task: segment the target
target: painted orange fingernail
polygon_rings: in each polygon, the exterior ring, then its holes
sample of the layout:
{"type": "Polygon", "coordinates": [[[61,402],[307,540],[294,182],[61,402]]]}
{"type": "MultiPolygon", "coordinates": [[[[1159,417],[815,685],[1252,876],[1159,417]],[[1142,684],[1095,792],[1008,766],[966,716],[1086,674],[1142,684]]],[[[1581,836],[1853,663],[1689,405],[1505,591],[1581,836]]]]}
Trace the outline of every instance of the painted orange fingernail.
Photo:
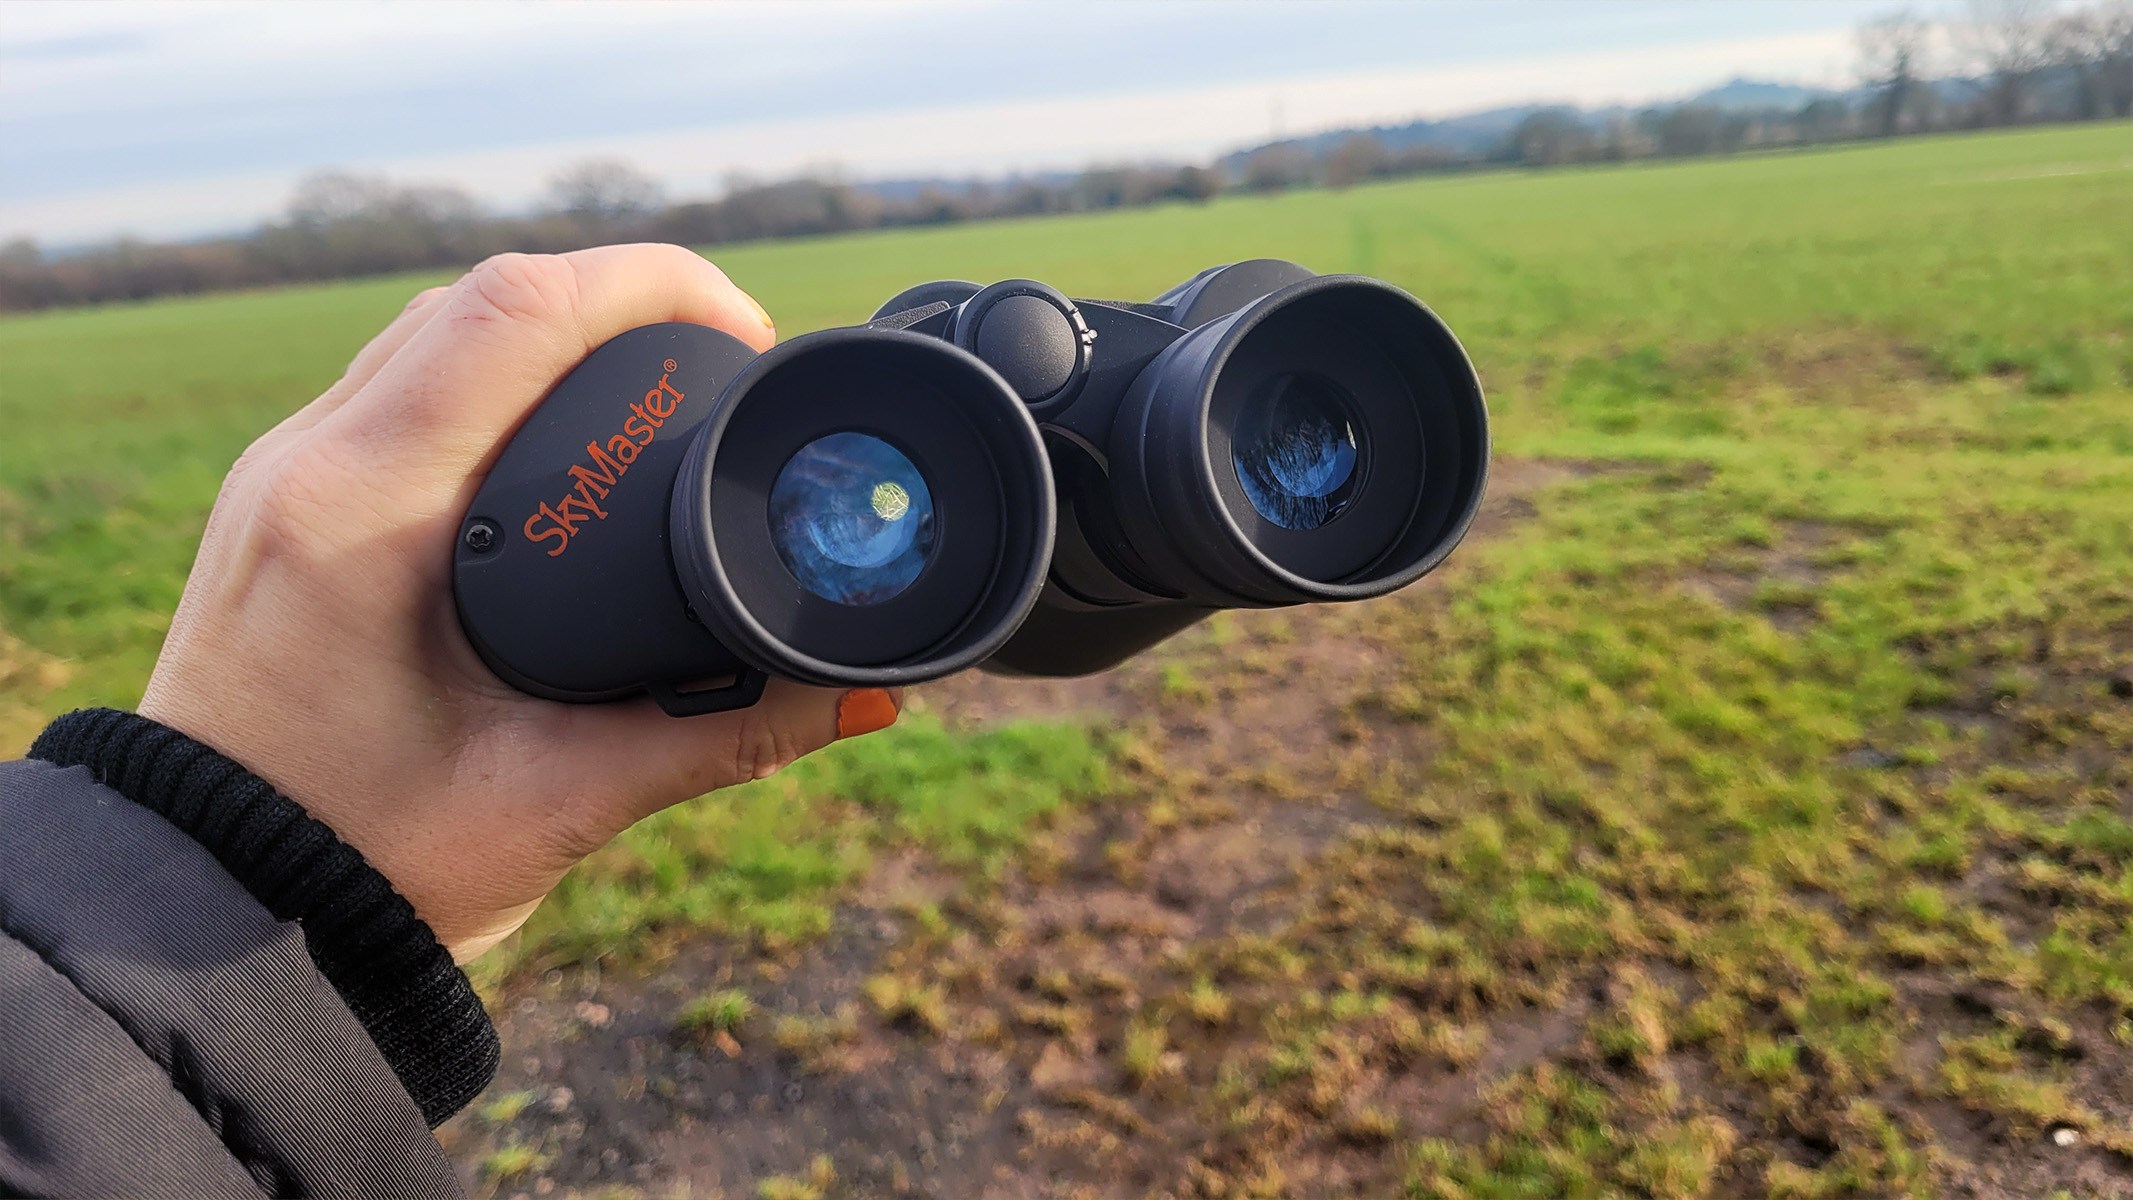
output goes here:
{"type": "Polygon", "coordinates": [[[866,688],[849,691],[841,698],[838,709],[838,737],[843,738],[854,737],[884,729],[896,722],[899,712],[897,704],[885,690],[877,688],[866,688]]]}
{"type": "Polygon", "coordinates": [[[762,305],[751,296],[743,292],[744,297],[757,314],[761,322],[766,328],[775,329],[774,322],[762,305]]]}

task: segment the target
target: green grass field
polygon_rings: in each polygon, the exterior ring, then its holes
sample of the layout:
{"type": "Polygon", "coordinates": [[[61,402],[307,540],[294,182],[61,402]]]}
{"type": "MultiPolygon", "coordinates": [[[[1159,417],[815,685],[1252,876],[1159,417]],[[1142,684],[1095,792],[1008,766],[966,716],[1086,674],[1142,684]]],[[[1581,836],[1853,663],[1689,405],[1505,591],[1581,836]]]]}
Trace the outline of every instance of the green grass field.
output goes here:
{"type": "MultiPolygon", "coordinates": [[[[916,904],[856,998],[865,1037],[1009,1062],[1028,1103],[1002,1159],[1067,1193],[1774,1196],[2119,1194],[2133,1186],[2133,582],[2133,126],[2117,123],[1692,163],[1473,175],[1130,212],[738,247],[714,255],[791,333],[862,319],[879,300],[922,278],[1036,276],[1077,295],[1147,297],[1206,264],[1262,255],[1389,278],[1431,303],[1463,337],[1489,388],[1500,456],[1558,467],[1522,516],[1467,544],[1446,582],[1326,625],[1391,666],[1301,690],[1368,738],[1327,741],[1318,768],[1197,761],[1180,731],[1230,719],[1267,680],[1308,661],[1284,621],[1231,621],[1183,640],[1142,707],[1111,725],[962,723],[925,711],[777,778],[656,817],[589,862],[478,975],[497,996],[516,996],[556,965],[649,971],[711,938],[783,973],[833,931],[888,861],[917,852],[948,891],[916,904]],[[1244,811],[1269,822],[1335,794],[1359,817],[1260,888],[1266,919],[1075,941],[1037,919],[1048,891],[1092,886],[1074,847],[1088,845],[1105,887],[1153,895],[1149,863],[1244,811]],[[1063,1054],[1088,1083],[1077,1091],[1040,1082],[1063,1054]]],[[[0,742],[15,750],[58,711],[138,699],[221,474],[251,437],[317,392],[426,278],[395,279],[0,320],[0,742]]],[[[498,1189],[571,1153],[553,1127],[512,1125],[524,1103],[469,1137],[501,1157],[476,1184],[498,1189]]],[[[786,1070],[830,1072],[793,1014],[727,999],[703,1010],[775,1030],[786,1070]]],[[[831,1170],[803,1154],[765,1188],[894,1191],[865,1161],[831,1170]]]]}

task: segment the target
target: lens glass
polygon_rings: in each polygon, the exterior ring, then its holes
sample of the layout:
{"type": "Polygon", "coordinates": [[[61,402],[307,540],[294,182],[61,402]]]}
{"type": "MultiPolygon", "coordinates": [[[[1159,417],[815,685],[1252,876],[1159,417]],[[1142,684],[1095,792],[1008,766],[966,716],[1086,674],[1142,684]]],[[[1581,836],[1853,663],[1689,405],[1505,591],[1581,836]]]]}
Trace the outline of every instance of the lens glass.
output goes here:
{"type": "Polygon", "coordinates": [[[1319,528],[1340,514],[1354,497],[1358,482],[1358,429],[1345,393],[1328,379],[1312,373],[1294,372],[1275,376],[1243,405],[1233,435],[1233,464],[1245,494],[1260,515],[1283,528],[1298,530],[1319,528]]]}
{"type": "Polygon", "coordinates": [[[810,593],[841,604],[864,605],[882,602],[905,590],[919,576],[936,541],[936,523],[931,495],[923,476],[908,457],[878,437],[843,431],[814,440],[796,452],[779,472],[770,493],[768,511],[773,545],[787,569],[810,593]]]}

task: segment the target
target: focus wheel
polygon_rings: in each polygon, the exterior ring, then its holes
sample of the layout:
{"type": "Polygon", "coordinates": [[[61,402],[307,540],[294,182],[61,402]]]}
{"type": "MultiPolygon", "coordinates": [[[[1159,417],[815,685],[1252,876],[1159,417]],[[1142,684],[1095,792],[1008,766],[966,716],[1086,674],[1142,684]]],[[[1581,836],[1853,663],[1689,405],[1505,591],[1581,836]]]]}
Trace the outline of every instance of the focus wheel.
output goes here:
{"type": "Polygon", "coordinates": [[[956,314],[951,340],[992,366],[1038,415],[1062,409],[1078,394],[1088,372],[1095,335],[1073,302],[1055,289],[1031,280],[1019,279],[992,284],[963,301],[956,314]]]}

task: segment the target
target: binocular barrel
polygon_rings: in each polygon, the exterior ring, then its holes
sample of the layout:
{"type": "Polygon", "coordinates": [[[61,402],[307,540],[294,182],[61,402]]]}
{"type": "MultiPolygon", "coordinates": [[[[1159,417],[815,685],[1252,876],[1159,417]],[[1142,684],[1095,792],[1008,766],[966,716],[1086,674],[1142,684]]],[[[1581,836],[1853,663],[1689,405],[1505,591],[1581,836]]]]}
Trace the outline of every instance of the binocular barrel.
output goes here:
{"type": "Polygon", "coordinates": [[[647,692],[676,716],[746,706],[772,675],[838,688],[924,682],[976,664],[1007,673],[1066,676],[1104,669],[1219,609],[1359,599],[1394,591],[1436,567],[1466,532],[1485,488],[1490,438],[1479,382],[1458,341],[1433,313],[1396,287],[1360,276],[1319,276],[1288,262],[1257,260],[1207,270],[1147,304],[1071,299],[1036,281],[926,283],[892,298],[868,325],[804,335],[760,355],[720,331],[679,323],[633,329],[599,348],[550,392],[503,452],[463,522],[454,571],[462,625],[486,662],[512,686],[550,698],[588,702],[647,692]]]}

